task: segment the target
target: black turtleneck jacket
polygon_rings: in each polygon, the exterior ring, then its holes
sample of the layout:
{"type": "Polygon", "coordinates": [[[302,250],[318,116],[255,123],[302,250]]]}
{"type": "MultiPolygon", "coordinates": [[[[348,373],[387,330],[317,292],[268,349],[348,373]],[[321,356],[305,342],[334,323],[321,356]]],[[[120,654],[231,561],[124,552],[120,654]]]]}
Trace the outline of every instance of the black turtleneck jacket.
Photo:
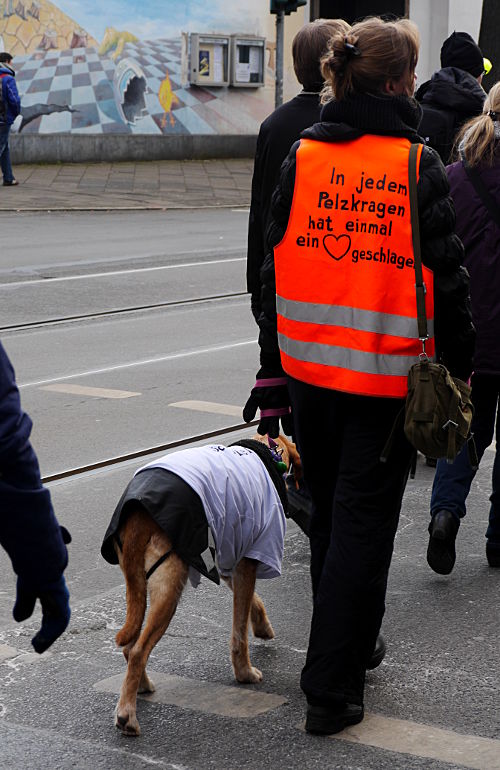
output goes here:
{"type": "MultiPolygon", "coordinates": [[[[453,375],[465,380],[471,375],[475,335],[470,308],[468,273],[462,265],[463,245],[454,232],[455,214],[445,169],[437,153],[424,145],[421,158],[417,191],[420,227],[422,263],[434,273],[435,333],[437,356],[450,370],[453,375]]],[[[355,139],[365,134],[405,137],[414,143],[423,141],[416,132],[421,116],[421,108],[414,99],[403,96],[392,97],[367,94],[327,103],[322,110],[321,121],[302,133],[300,137],[338,144],[339,153],[342,153],[342,142],[355,139]]],[[[272,198],[271,221],[266,235],[270,248],[261,269],[261,312],[258,320],[260,331],[261,366],[272,375],[282,373],[277,338],[274,262],[272,249],[282,240],[288,224],[295,185],[296,153],[300,142],[295,142],[281,168],[279,183],[272,198]]]]}
{"type": "Polygon", "coordinates": [[[287,156],[292,145],[298,140],[302,131],[320,120],[321,110],[319,88],[317,92],[302,92],[278,108],[264,120],[260,127],[255,154],[248,231],[247,266],[247,290],[251,295],[252,312],[257,320],[261,311],[260,300],[261,293],[260,270],[265,257],[269,249],[265,238],[270,219],[272,195],[277,184],[281,165],[287,156]]]}

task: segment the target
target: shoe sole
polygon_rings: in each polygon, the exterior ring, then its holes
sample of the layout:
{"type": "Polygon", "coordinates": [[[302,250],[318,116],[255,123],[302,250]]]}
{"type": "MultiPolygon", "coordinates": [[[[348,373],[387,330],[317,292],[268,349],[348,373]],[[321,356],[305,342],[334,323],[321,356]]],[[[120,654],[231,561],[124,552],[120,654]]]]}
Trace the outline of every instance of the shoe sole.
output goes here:
{"type": "Polygon", "coordinates": [[[456,559],[455,554],[450,554],[449,549],[450,541],[438,532],[430,538],[427,553],[427,561],[432,570],[438,574],[447,575],[452,572],[456,559]]]}
{"type": "Polygon", "coordinates": [[[360,723],[364,717],[364,708],[360,713],[349,716],[344,716],[337,719],[333,718],[326,719],[321,719],[317,717],[306,718],[305,728],[306,732],[316,735],[330,735],[338,733],[350,726],[360,723]]]}

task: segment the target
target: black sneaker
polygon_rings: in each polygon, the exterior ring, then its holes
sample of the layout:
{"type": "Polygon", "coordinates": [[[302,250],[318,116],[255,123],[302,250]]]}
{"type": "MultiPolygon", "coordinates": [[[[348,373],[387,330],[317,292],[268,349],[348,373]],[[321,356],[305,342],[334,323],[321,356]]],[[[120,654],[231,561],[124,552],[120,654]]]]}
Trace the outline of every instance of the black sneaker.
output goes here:
{"type": "Polygon", "coordinates": [[[308,705],[305,725],[305,729],[308,733],[322,735],[330,735],[340,732],[347,727],[361,722],[364,716],[364,706],[347,703],[337,708],[333,707],[318,706],[308,705]]]}
{"type": "Polygon", "coordinates": [[[460,519],[447,510],[440,510],[432,518],[429,527],[430,537],[427,552],[427,561],[429,565],[436,573],[444,575],[450,574],[456,561],[455,541],[460,523],[460,519]]]}

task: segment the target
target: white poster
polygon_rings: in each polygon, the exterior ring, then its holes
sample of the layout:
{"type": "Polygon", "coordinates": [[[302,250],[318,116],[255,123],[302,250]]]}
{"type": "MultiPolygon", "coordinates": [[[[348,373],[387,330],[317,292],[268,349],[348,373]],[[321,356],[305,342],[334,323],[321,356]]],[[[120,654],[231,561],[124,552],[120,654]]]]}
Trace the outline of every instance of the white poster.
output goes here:
{"type": "Polygon", "coordinates": [[[250,82],[250,64],[247,62],[242,63],[238,62],[236,66],[236,82],[246,83],[250,82]]]}
{"type": "Polygon", "coordinates": [[[256,74],[261,75],[261,56],[262,48],[255,46],[250,46],[249,65],[249,74],[256,74]]]}
{"type": "Polygon", "coordinates": [[[224,81],[223,64],[223,45],[214,45],[213,51],[214,55],[213,81],[216,82],[224,81]]]}

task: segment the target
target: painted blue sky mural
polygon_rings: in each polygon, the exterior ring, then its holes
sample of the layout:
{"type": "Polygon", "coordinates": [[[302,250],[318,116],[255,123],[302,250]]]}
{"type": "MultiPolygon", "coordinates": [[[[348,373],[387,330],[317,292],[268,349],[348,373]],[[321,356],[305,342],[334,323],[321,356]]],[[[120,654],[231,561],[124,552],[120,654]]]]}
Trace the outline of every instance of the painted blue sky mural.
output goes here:
{"type": "Polygon", "coordinates": [[[99,41],[102,39],[106,27],[110,26],[131,32],[142,39],[148,39],[178,35],[180,31],[243,31],[247,33],[258,33],[258,14],[246,10],[244,15],[237,3],[232,9],[225,0],[212,0],[208,3],[204,0],[139,0],[106,0],[105,4],[102,0],[53,0],[54,4],[70,16],[99,41]]]}

